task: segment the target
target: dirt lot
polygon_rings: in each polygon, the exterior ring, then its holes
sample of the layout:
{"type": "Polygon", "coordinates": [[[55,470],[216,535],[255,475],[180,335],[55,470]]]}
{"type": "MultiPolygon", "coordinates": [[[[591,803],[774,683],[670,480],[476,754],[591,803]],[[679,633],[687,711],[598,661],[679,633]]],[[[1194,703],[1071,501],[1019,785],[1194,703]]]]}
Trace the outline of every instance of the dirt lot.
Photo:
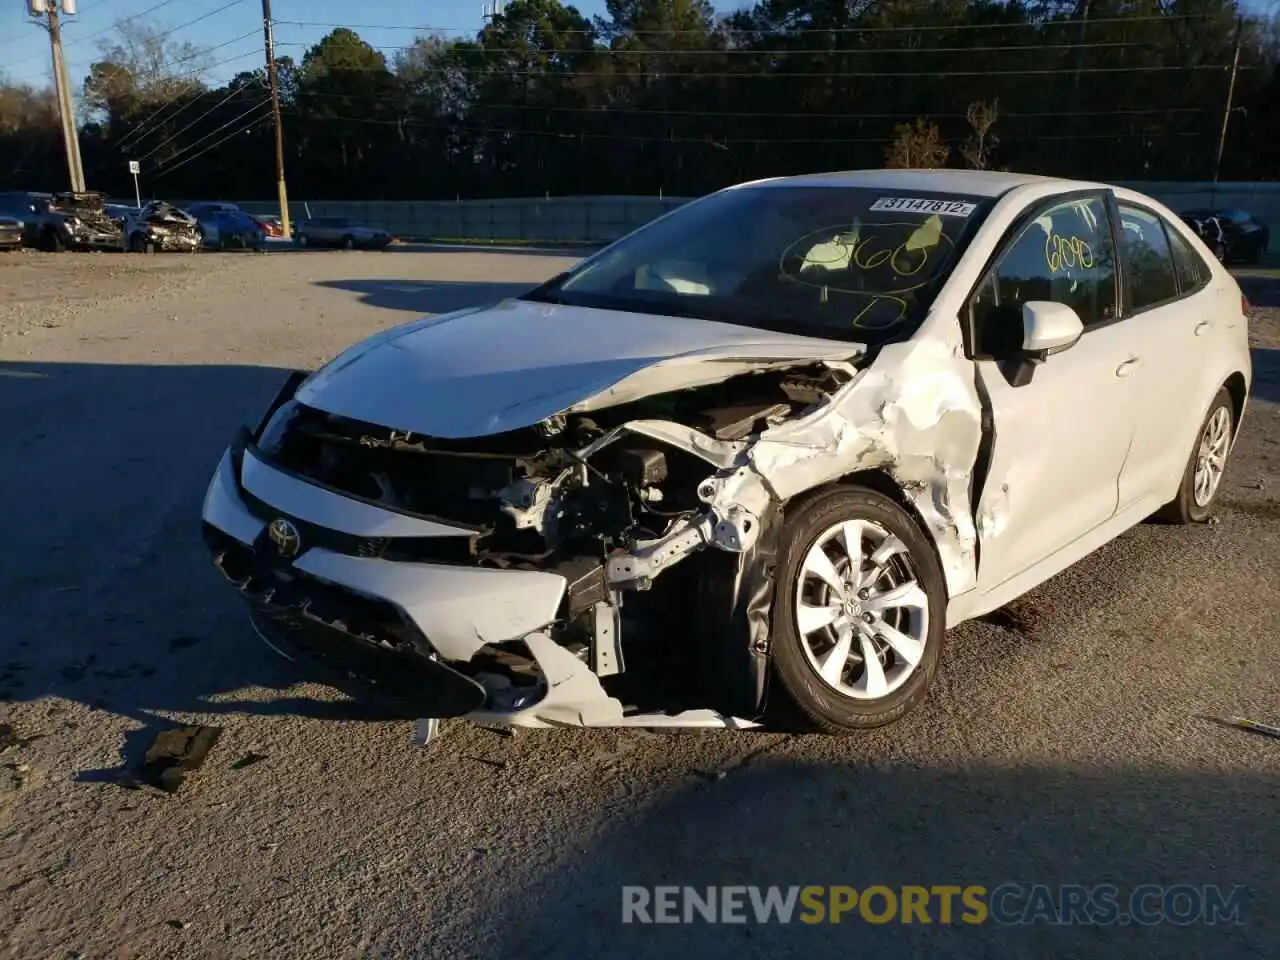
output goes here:
{"type": "Polygon", "coordinates": [[[1229,477],[1221,523],[1192,530],[1143,525],[993,618],[953,632],[936,693],[919,713],[892,729],[848,740],[743,734],[523,733],[511,739],[455,723],[426,751],[413,748],[405,725],[356,721],[330,691],[299,685],[250,635],[239,602],[210,569],[197,529],[203,487],[233,429],[256,416],[290,367],[314,365],[364,334],[413,317],[519,290],[570,263],[546,254],[401,251],[382,253],[284,253],[153,257],[24,254],[0,259],[0,482],[5,550],[0,554],[0,718],[28,739],[0,756],[0,953],[17,958],[832,956],[855,950],[867,956],[1270,956],[1280,941],[1280,743],[1194,720],[1195,713],[1236,713],[1280,721],[1280,280],[1257,274],[1244,280],[1255,304],[1255,397],[1229,477]],[[620,925],[621,884],[981,884],[991,888],[1007,880],[1051,884],[1213,884],[1250,887],[1244,925],[1087,928],[887,925],[637,927],[620,925]],[[175,798],[124,789],[117,779],[159,726],[173,719],[219,723],[226,730],[204,770],[175,798]]]}

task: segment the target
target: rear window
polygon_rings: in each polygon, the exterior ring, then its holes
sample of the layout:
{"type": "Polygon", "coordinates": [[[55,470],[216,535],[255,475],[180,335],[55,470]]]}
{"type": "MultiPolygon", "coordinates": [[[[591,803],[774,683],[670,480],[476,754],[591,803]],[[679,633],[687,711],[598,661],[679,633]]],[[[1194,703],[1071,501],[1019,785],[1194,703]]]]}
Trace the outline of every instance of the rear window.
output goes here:
{"type": "Polygon", "coordinates": [[[1152,212],[1120,203],[1119,208],[1121,223],[1121,245],[1125,260],[1125,283],[1130,309],[1138,310],[1174,299],[1179,295],[1179,287],[1164,225],[1161,219],[1152,212]]]}
{"type": "Polygon", "coordinates": [[[1207,284],[1211,276],[1210,270],[1206,263],[1184,238],[1175,230],[1171,228],[1167,231],[1180,290],[1183,295],[1196,291],[1207,284]]]}

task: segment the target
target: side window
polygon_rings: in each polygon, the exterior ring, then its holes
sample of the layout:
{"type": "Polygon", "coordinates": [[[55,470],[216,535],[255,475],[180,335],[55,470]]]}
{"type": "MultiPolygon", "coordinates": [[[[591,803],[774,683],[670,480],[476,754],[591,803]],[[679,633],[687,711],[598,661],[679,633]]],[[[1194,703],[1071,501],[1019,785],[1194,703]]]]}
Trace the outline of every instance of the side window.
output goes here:
{"type": "Polygon", "coordinates": [[[1115,264],[1107,211],[1101,197],[1071,199],[1046,209],[1024,227],[1018,239],[1009,247],[984,279],[972,303],[975,356],[1007,357],[1022,346],[1022,304],[1036,300],[1060,302],[1074,308],[1087,329],[1109,321],[1116,317],[1115,288],[1115,264]]]}
{"type": "Polygon", "coordinates": [[[1169,244],[1162,221],[1155,214],[1120,203],[1120,240],[1124,256],[1125,272],[1125,285],[1129,309],[1138,310],[1176,298],[1178,294],[1178,284],[1169,244]]]}
{"type": "Polygon", "coordinates": [[[1184,295],[1194,292],[1207,284],[1211,276],[1210,269],[1186,240],[1173,227],[1167,227],[1166,232],[1170,242],[1175,270],[1178,280],[1180,292],[1184,295]]]}

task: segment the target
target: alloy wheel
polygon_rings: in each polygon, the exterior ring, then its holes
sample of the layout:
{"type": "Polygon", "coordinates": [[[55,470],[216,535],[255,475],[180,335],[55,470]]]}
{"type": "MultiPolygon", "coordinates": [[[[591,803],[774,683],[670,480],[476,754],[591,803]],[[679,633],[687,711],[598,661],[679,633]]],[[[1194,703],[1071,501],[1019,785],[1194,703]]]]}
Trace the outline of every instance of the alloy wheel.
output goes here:
{"type": "Polygon", "coordinates": [[[882,699],[902,686],[922,661],[929,632],[929,602],[906,544],[877,523],[866,520],[847,520],[829,527],[814,542],[800,567],[793,613],[803,649],[809,664],[826,685],[845,696],[861,700],[882,699]]]}
{"type": "Polygon", "coordinates": [[[1199,507],[1207,506],[1217,493],[1225,469],[1230,441],[1230,427],[1231,417],[1227,408],[1220,406],[1214,412],[1205,425],[1198,449],[1194,476],[1193,497],[1199,507]]]}

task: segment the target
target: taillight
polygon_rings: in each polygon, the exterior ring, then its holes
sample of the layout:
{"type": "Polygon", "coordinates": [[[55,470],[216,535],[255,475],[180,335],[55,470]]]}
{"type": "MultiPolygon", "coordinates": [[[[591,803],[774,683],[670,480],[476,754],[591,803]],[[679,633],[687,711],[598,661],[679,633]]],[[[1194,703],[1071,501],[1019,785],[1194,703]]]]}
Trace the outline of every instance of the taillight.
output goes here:
{"type": "Polygon", "coordinates": [[[1242,313],[1246,315],[1250,312],[1251,306],[1246,296],[1242,293],[1241,301],[1242,313]]]}

